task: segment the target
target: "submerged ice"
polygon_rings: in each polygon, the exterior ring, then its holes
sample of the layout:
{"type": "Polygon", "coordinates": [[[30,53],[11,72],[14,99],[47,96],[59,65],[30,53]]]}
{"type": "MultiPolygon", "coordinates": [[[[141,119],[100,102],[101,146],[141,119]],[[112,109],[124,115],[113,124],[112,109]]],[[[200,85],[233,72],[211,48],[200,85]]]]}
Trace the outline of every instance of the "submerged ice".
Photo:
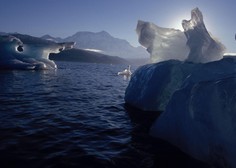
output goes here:
{"type": "Polygon", "coordinates": [[[155,63],[142,66],[133,73],[130,81],[125,93],[125,99],[126,103],[146,111],[163,111],[153,124],[150,130],[150,134],[155,137],[161,138],[175,145],[185,152],[197,159],[207,162],[217,167],[236,167],[236,163],[235,159],[236,153],[235,149],[236,145],[236,127],[235,123],[236,119],[236,94],[235,90],[236,86],[236,57],[223,55],[225,48],[220,42],[211,37],[206,28],[203,22],[203,16],[199,9],[196,8],[191,11],[191,19],[188,21],[184,20],[182,23],[184,32],[173,29],[167,29],[158,27],[151,23],[140,21],[138,23],[137,30],[139,37],[139,42],[146,47],[151,56],[151,60],[155,63]]]}
{"type": "Polygon", "coordinates": [[[27,69],[31,70],[38,69],[53,69],[57,68],[57,67],[54,61],[50,60],[49,59],[49,54],[52,53],[58,53],[66,49],[70,49],[74,46],[74,42],[62,43],[57,43],[30,36],[17,34],[13,34],[15,35],[10,35],[0,36],[0,69],[23,69],[27,70],[27,69]]]}

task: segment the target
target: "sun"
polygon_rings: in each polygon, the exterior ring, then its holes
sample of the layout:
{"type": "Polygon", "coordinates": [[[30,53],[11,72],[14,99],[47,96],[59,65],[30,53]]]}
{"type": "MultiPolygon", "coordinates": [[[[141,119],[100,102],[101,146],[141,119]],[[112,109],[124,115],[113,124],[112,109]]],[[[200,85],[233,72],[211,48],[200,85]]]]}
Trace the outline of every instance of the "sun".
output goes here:
{"type": "Polygon", "coordinates": [[[189,13],[182,13],[184,14],[177,15],[170,20],[168,24],[170,28],[178,29],[182,31],[184,31],[182,25],[182,20],[189,20],[191,17],[189,13]]]}

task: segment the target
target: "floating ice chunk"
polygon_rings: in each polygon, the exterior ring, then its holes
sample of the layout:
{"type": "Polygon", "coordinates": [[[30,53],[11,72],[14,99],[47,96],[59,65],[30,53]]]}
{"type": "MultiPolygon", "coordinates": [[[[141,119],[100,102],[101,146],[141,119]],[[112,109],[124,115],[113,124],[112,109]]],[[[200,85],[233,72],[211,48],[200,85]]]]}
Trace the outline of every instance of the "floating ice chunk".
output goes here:
{"type": "Polygon", "coordinates": [[[49,54],[52,53],[58,53],[63,50],[72,48],[75,44],[73,42],[63,43],[56,43],[51,41],[43,40],[39,38],[34,37],[25,35],[16,34],[14,35],[0,36],[0,69],[53,69],[57,68],[56,64],[51,60],[49,60],[49,54]]]}
{"type": "Polygon", "coordinates": [[[131,69],[131,65],[130,65],[127,67],[129,68],[117,73],[119,75],[131,76],[132,74],[131,69]]]}

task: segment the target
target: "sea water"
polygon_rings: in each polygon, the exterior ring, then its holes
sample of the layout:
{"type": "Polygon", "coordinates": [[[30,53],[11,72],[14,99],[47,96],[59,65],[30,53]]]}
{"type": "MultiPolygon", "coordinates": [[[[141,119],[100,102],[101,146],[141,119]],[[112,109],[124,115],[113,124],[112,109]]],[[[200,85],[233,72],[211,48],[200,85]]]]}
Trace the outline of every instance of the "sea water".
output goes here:
{"type": "MultiPolygon", "coordinates": [[[[65,62],[57,62],[58,70],[26,71],[0,71],[0,167],[35,167],[39,168],[44,167],[65,167],[98,168],[111,167],[118,168],[129,167],[146,168],[179,166],[184,167],[205,166],[182,153],[177,149],[165,142],[151,138],[148,133],[150,125],[159,114],[151,112],[143,112],[126,106],[124,102],[124,94],[130,79],[116,74],[128,66],[126,65],[119,65],[97,64],[65,62]]],[[[138,66],[132,66],[133,72],[138,66]]]]}

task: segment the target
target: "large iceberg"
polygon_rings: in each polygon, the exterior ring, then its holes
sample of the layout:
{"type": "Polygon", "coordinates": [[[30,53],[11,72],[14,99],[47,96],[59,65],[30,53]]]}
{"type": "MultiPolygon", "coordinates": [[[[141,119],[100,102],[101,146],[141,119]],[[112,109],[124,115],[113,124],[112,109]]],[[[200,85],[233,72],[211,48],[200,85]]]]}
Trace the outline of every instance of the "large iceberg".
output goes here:
{"type": "Polygon", "coordinates": [[[217,167],[236,167],[236,162],[235,160],[236,152],[236,91],[235,90],[236,86],[236,73],[219,79],[212,77],[216,79],[205,80],[190,84],[191,79],[187,80],[185,86],[175,92],[169,102],[165,111],[154,123],[150,131],[152,136],[164,139],[180,148],[183,151],[189,154],[195,158],[209,163],[217,167]]]}
{"type": "MultiPolygon", "coordinates": [[[[158,29],[152,29],[153,36],[148,33],[145,36],[145,31],[149,32],[150,26],[145,27],[139,22],[137,27],[140,31],[139,38],[140,43],[145,46],[150,53],[151,57],[156,63],[144,65],[140,67],[133,73],[130,81],[125,93],[125,102],[133,106],[146,111],[162,111],[161,115],[156,120],[153,124],[150,130],[150,134],[155,137],[161,138],[175,145],[185,152],[197,159],[208,162],[208,163],[217,167],[236,167],[236,163],[235,159],[236,153],[235,146],[236,148],[236,90],[236,57],[232,56],[222,56],[225,48],[220,42],[211,37],[204,25],[202,14],[198,8],[194,8],[191,13],[192,15],[191,20],[182,22],[186,39],[186,46],[189,50],[186,58],[177,56],[176,58],[174,53],[176,48],[169,45],[169,52],[173,57],[166,56],[167,52],[162,52],[163,46],[160,46],[162,39],[159,39],[159,44],[155,38],[163,38],[163,36],[156,35],[158,29]],[[154,53],[161,53],[161,56],[157,54],[154,53]]],[[[178,55],[180,50],[176,50],[178,55]]],[[[166,39],[171,39],[168,37],[164,37],[166,39]]],[[[181,49],[183,45],[181,41],[181,49]]]]}
{"type": "Polygon", "coordinates": [[[26,70],[45,69],[53,69],[57,68],[57,67],[54,61],[50,60],[49,59],[49,54],[52,53],[58,53],[63,50],[72,48],[75,44],[73,42],[61,43],[56,43],[52,41],[45,40],[38,38],[30,36],[18,34],[13,34],[15,35],[10,35],[0,36],[0,69],[22,69],[26,70]]]}

